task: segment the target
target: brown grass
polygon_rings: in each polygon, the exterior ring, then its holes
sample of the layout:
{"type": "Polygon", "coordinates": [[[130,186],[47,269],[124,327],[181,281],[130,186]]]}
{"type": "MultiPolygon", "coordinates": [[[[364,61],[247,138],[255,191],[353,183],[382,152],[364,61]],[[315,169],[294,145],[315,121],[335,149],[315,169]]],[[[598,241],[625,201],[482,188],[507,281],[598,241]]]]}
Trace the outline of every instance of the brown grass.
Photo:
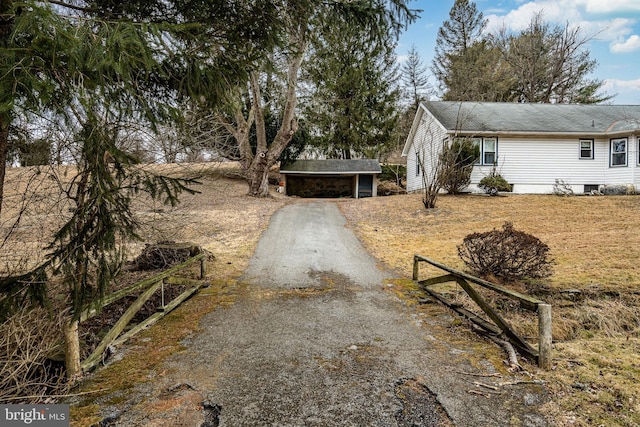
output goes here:
{"type": "MultiPolygon", "coordinates": [[[[640,377],[640,364],[638,360],[640,329],[640,269],[637,264],[640,254],[640,233],[634,220],[640,206],[640,198],[631,196],[609,197],[569,197],[530,195],[511,195],[504,197],[490,197],[482,195],[444,196],[439,199],[438,208],[432,211],[422,209],[420,194],[369,199],[341,201],[340,205],[350,224],[371,253],[401,276],[412,277],[413,254],[420,254],[458,269],[465,270],[456,248],[467,234],[500,228],[504,222],[511,221],[516,229],[531,233],[550,246],[555,263],[553,276],[543,281],[507,285],[536,295],[553,305],[554,366],[552,371],[536,373],[548,382],[552,397],[547,408],[555,425],[590,425],[625,426],[640,425],[640,389],[637,382],[640,377]]],[[[535,316],[526,316],[516,308],[503,306],[503,313],[524,335],[535,336],[535,316]]],[[[462,298],[454,286],[444,287],[455,298],[462,298]]],[[[421,268],[425,277],[442,273],[421,268]]]]}
{"type": "MultiPolygon", "coordinates": [[[[640,425],[639,377],[640,299],[640,233],[635,220],[640,207],[640,197],[626,196],[589,197],[525,196],[489,197],[477,195],[440,197],[437,210],[424,211],[419,194],[352,200],[338,201],[350,225],[373,255],[403,278],[411,278],[413,254],[422,254],[455,268],[464,269],[455,248],[467,234],[500,228],[505,221],[511,221],[516,229],[531,233],[550,246],[555,262],[554,275],[545,281],[517,285],[518,291],[533,292],[554,306],[554,369],[549,372],[536,372],[537,376],[547,381],[551,396],[547,409],[554,425],[618,425],[623,426],[640,425]]],[[[198,329],[199,318],[217,306],[231,303],[243,289],[234,281],[244,270],[273,212],[292,200],[275,193],[269,199],[256,199],[246,196],[246,183],[236,177],[236,166],[182,165],[177,166],[156,166],[182,176],[197,174],[202,176],[201,194],[183,197],[180,205],[174,210],[140,199],[137,211],[143,224],[142,241],[131,246],[132,255],[137,254],[144,243],[161,240],[192,241],[203,246],[216,256],[208,266],[213,286],[189,301],[165,319],[161,328],[151,328],[132,342],[129,356],[98,372],[83,387],[84,391],[103,391],[88,394],[86,400],[72,406],[74,425],[96,422],[96,400],[107,393],[116,396],[145,380],[151,371],[159,375],[163,360],[180,349],[179,340],[198,329]]],[[[35,207],[23,221],[13,240],[5,244],[0,259],[7,266],[29,254],[33,255],[46,235],[48,224],[58,222],[65,209],[49,210],[39,190],[56,199],[56,191],[44,179],[38,188],[32,181],[35,207]]],[[[435,304],[420,305],[415,302],[424,295],[409,280],[399,279],[391,290],[420,312],[445,312],[443,308],[435,304]]],[[[472,342],[464,323],[443,326],[437,334],[444,339],[463,340],[485,357],[494,358],[497,351],[485,351],[490,345],[483,341],[472,342]]],[[[27,189],[26,169],[9,170],[10,188],[8,206],[18,207],[27,189]]],[[[507,310],[512,322],[521,326],[523,334],[533,334],[534,326],[519,310],[507,310]]],[[[8,208],[2,212],[1,227],[5,230],[15,212],[8,208]]]]}
{"type": "MultiPolygon", "coordinates": [[[[225,277],[236,276],[243,271],[256,243],[272,214],[290,200],[276,192],[272,197],[260,201],[247,195],[247,184],[240,176],[240,172],[237,163],[218,163],[158,165],[146,165],[156,172],[171,176],[197,178],[201,184],[193,187],[199,194],[182,194],[177,207],[170,207],[140,195],[133,203],[138,220],[142,227],[140,233],[141,241],[128,243],[131,258],[139,254],[145,243],[154,243],[161,240],[192,241],[211,251],[216,257],[216,266],[225,272],[225,277]]],[[[8,170],[5,192],[5,202],[0,220],[0,237],[4,237],[10,230],[16,219],[20,217],[19,226],[13,231],[0,252],[0,276],[4,272],[15,272],[33,265],[45,255],[44,244],[50,242],[52,234],[69,215],[68,204],[62,200],[59,188],[50,176],[55,176],[66,182],[72,179],[74,171],[71,167],[46,168],[39,172],[36,168],[14,168],[8,170]]]]}

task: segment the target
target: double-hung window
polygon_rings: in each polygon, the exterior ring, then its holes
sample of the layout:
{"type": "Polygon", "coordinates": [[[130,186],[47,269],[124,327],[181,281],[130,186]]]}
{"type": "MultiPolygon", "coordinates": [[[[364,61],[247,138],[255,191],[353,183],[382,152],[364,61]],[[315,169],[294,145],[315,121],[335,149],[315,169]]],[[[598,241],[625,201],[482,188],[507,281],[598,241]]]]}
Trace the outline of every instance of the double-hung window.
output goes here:
{"type": "Polygon", "coordinates": [[[492,165],[496,164],[497,158],[497,138],[483,138],[483,150],[482,154],[483,164],[488,165],[492,165]]]}
{"type": "Polygon", "coordinates": [[[488,137],[486,138],[474,138],[472,142],[478,146],[480,155],[476,164],[481,165],[495,165],[497,162],[497,138],[493,137],[488,137]]]}
{"type": "Polygon", "coordinates": [[[613,167],[627,166],[628,142],[627,138],[619,138],[615,139],[610,139],[610,166],[613,167]]]}
{"type": "Polygon", "coordinates": [[[580,140],[580,159],[594,159],[594,142],[593,140],[589,140],[583,139],[584,140],[580,140]]]}

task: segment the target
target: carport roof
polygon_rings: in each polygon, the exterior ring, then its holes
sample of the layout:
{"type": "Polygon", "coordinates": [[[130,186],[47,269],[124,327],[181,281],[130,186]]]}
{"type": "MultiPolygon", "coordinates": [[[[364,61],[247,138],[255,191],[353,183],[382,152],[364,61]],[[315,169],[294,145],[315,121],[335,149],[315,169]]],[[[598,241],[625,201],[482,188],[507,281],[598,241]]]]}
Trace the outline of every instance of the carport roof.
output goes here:
{"type": "Polygon", "coordinates": [[[329,159],[325,160],[298,160],[291,164],[281,167],[280,174],[320,174],[324,175],[339,174],[378,174],[382,172],[380,165],[378,160],[370,159],[351,159],[347,160],[335,159],[329,159]]]}

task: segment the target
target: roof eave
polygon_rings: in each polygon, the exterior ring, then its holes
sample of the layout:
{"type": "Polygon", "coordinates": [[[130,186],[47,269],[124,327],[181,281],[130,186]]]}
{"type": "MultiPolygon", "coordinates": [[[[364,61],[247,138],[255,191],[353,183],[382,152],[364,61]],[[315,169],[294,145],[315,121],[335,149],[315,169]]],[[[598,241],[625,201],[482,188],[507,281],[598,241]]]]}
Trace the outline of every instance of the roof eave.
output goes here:
{"type": "Polygon", "coordinates": [[[455,136],[457,135],[478,136],[523,136],[528,137],[537,136],[541,137],[550,136],[579,137],[601,137],[605,138],[628,135],[635,135],[640,133],[640,130],[633,130],[610,132],[524,132],[502,131],[484,131],[462,130],[447,130],[447,134],[455,136]]]}
{"type": "Polygon", "coordinates": [[[288,174],[311,175],[346,175],[367,174],[380,174],[382,173],[381,169],[380,171],[293,171],[281,170],[279,174],[288,174]]]}

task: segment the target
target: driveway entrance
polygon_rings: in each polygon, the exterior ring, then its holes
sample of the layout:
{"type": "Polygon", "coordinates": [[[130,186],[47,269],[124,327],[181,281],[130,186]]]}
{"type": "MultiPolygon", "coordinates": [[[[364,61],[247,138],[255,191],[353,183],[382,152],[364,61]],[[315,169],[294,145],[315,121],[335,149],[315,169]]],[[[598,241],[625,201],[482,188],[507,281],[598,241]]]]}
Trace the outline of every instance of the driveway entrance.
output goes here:
{"type": "MultiPolygon", "coordinates": [[[[538,411],[543,390],[537,385],[516,385],[499,395],[476,394],[473,382],[485,375],[495,375],[496,369],[488,362],[481,366],[470,364],[474,350],[434,339],[428,325],[420,323],[411,310],[386,289],[393,274],[385,270],[370,256],[348,228],[336,202],[312,200],[287,205],[273,216],[243,277],[233,305],[217,309],[202,319],[201,332],[184,342],[185,351],[175,355],[167,363],[163,377],[164,391],[157,397],[165,402],[176,401],[171,392],[202,402],[201,412],[171,409],[172,425],[227,426],[494,426],[542,426],[546,423],[538,411]],[[187,423],[198,418],[202,424],[187,423]]],[[[148,425],[148,421],[131,414],[126,417],[127,425],[148,425]]]]}

